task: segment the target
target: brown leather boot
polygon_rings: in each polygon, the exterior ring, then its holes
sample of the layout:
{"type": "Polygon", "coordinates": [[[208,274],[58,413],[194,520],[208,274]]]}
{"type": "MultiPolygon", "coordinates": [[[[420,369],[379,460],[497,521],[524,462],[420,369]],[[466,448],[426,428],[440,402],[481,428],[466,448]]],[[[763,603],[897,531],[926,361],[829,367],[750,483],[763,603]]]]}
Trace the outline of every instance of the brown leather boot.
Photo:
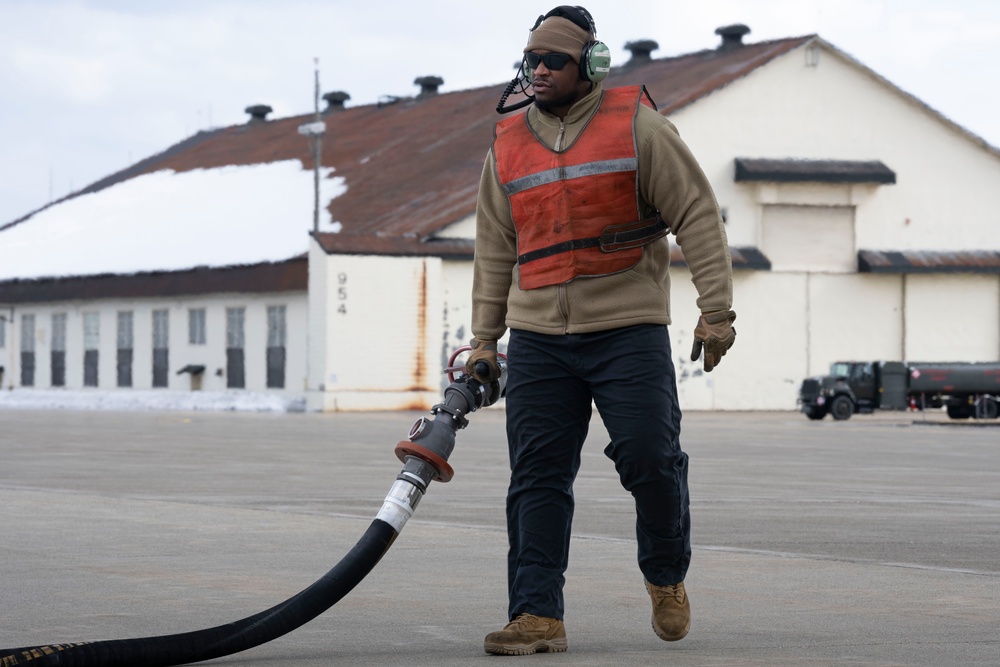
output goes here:
{"type": "Polygon", "coordinates": [[[658,636],[665,641],[676,641],[685,637],[689,631],[691,622],[689,601],[684,586],[683,582],[670,586],[657,586],[646,581],[645,585],[652,601],[652,627],[658,636]]]}
{"type": "Polygon", "coordinates": [[[489,633],[484,640],[484,649],[486,653],[498,655],[529,655],[538,652],[563,652],[567,650],[567,642],[563,621],[556,619],[536,616],[531,614],[522,613],[505,626],[503,630],[489,633]]]}

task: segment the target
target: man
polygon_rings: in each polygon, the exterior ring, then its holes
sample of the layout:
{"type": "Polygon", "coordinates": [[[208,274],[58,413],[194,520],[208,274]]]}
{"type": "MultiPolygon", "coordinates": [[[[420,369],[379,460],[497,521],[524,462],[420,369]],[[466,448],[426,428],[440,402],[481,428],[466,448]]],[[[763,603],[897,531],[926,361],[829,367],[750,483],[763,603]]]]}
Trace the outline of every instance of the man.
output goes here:
{"type": "Polygon", "coordinates": [[[731,266],[725,233],[714,194],[704,174],[670,122],[655,111],[641,87],[603,89],[600,70],[591,60],[602,53],[591,18],[582,7],[560,6],[538,20],[524,49],[535,101],[526,113],[498,122],[479,190],[473,293],[472,348],[466,371],[485,381],[497,375],[497,342],[509,328],[506,407],[511,476],[507,499],[509,625],[485,638],[486,653],[513,655],[566,651],[563,590],[574,504],[572,489],[594,404],[612,440],[605,450],[635,501],[639,567],[653,605],[652,626],[657,635],[668,642],[684,638],[690,626],[690,607],[683,583],[691,556],[686,454],[679,445],[680,416],[667,326],[670,322],[667,226],[683,249],[698,293],[700,316],[691,360],[704,354],[704,370],[711,371],[734,342],[731,266]]]}

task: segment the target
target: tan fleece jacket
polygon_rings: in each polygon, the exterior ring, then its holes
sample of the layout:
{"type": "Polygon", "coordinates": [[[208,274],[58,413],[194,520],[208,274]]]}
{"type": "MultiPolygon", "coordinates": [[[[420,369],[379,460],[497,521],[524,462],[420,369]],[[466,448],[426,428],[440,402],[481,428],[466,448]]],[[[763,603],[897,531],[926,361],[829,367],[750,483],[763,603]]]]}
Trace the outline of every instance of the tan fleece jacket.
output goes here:
{"type": "MultiPolygon", "coordinates": [[[[669,324],[669,243],[666,237],[645,246],[642,259],[632,269],[611,275],[576,278],[566,283],[529,290],[519,289],[516,234],[509,202],[498,181],[492,149],[485,160],[478,197],[473,289],[472,333],[481,340],[498,340],[509,327],[547,334],[585,333],[644,323],[669,324]]],[[[699,296],[696,302],[702,313],[732,308],[731,262],[726,235],[714,193],[702,170],[670,121],[652,109],[641,105],[635,124],[639,156],[638,170],[644,218],[660,213],[682,248],[699,296]]],[[[547,146],[558,151],[566,150],[583,130],[600,103],[602,88],[600,84],[572,107],[564,120],[532,107],[525,113],[532,131],[547,146]]]]}

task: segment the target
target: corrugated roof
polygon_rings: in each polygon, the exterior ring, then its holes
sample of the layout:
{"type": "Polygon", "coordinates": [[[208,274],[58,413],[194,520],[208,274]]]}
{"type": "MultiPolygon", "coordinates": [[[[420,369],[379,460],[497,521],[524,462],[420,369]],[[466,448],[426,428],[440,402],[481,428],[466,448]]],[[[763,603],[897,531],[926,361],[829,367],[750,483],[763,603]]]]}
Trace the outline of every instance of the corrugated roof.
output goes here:
{"type": "MultiPolygon", "coordinates": [[[[348,191],[326,203],[333,220],[342,223],[342,232],[313,234],[324,250],[333,254],[430,255],[453,258],[472,258],[475,244],[469,239],[433,239],[438,231],[473,214],[484,159],[492,139],[492,125],[500,118],[494,110],[506,83],[467,90],[399,99],[383,103],[340,109],[322,115],[327,128],[322,140],[321,166],[336,168],[331,176],[344,178],[348,191]]],[[[106,275],[67,279],[11,280],[0,283],[0,301],[18,302],[107,297],[128,297],[202,293],[208,284],[216,292],[231,284],[235,291],[305,289],[304,259],[288,263],[141,273],[124,276],[106,275]]],[[[315,121],[313,113],[268,121],[256,120],[244,124],[198,133],[119,172],[110,175],[45,208],[77,196],[94,193],[138,176],[164,170],[179,172],[295,159],[308,169],[313,167],[311,140],[299,133],[298,126],[315,121]]],[[[605,86],[644,84],[662,113],[669,114],[753,71],[757,67],[813,39],[806,36],[701,52],[614,67],[605,86]]],[[[734,253],[734,266],[768,268],[767,260],[753,249],[736,249],[734,253]]],[[[33,212],[1,228],[29,221],[33,212]]]]}
{"type": "MultiPolygon", "coordinates": [[[[492,139],[492,125],[500,118],[494,110],[506,83],[467,90],[398,100],[394,103],[358,106],[323,114],[327,129],[322,141],[321,165],[336,168],[335,176],[344,177],[348,191],[327,204],[333,219],[343,224],[338,250],[346,253],[352,241],[348,237],[411,237],[424,240],[443,228],[473,214],[483,162],[492,139]]],[[[310,140],[298,133],[298,127],[315,119],[310,114],[201,132],[126,169],[106,177],[71,196],[95,192],[138,175],[165,169],[183,171],[293,159],[300,160],[307,169],[313,166],[310,140]]],[[[811,36],[749,44],[728,50],[711,50],[614,68],[604,85],[611,87],[644,83],[661,112],[668,114],[751,72],[776,57],[809,41],[811,36]]],[[[359,241],[356,251],[363,252],[373,241],[359,241]]]]}
{"type": "Polygon", "coordinates": [[[473,239],[455,238],[436,238],[420,239],[412,235],[395,237],[391,236],[355,236],[336,233],[321,233],[312,234],[319,244],[327,254],[353,254],[399,256],[412,256],[417,255],[439,257],[451,259],[473,259],[475,246],[473,239]]]}

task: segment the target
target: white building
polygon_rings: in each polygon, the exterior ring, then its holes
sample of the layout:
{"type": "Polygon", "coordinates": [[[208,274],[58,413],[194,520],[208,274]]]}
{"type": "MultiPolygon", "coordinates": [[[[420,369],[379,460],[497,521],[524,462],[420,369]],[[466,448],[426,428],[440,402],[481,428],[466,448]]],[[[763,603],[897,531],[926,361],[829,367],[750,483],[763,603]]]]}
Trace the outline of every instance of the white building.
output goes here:
{"type": "MultiPolygon", "coordinates": [[[[344,93],[330,93],[322,147],[319,221],[314,221],[312,144],[298,131],[312,116],[265,120],[266,108],[252,107],[248,124],[204,132],[0,229],[0,383],[7,387],[203,390],[242,388],[306,396],[311,410],[425,409],[439,400],[449,355],[468,340],[476,190],[502,85],[437,95],[434,77],[423,77],[421,95],[385,104],[343,108],[344,93]]],[[[726,217],[735,270],[736,347],[710,376],[686,358],[697,316],[694,290],[679,250],[672,271],[672,332],[682,406],[687,409],[794,409],[798,382],[840,358],[997,361],[1000,351],[1000,152],[814,35],[745,45],[743,26],[728,26],[718,48],[667,59],[650,58],[655,42],[631,42],[632,60],[614,69],[605,86],[644,84],[661,111],[674,122],[711,179],[726,217]]]]}

